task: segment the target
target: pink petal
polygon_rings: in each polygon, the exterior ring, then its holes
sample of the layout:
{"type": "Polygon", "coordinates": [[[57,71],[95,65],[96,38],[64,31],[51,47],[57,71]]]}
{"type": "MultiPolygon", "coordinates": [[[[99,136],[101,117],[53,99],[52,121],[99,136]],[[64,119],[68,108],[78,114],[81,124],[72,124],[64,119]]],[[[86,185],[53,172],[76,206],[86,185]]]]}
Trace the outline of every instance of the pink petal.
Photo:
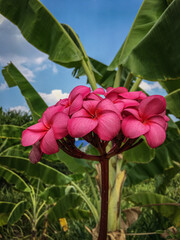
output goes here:
{"type": "Polygon", "coordinates": [[[46,134],[47,130],[46,128],[42,128],[45,126],[41,123],[42,122],[38,123],[30,127],[23,131],[22,136],[21,142],[23,146],[28,146],[32,145],[38,141],[46,134]]]}
{"type": "Polygon", "coordinates": [[[53,122],[52,126],[54,133],[56,139],[60,139],[66,136],[67,136],[68,132],[67,127],[67,125],[69,118],[66,114],[62,113],[57,113],[53,118],[53,122]]]}
{"type": "Polygon", "coordinates": [[[123,110],[124,106],[124,103],[120,102],[115,102],[114,105],[117,110],[116,112],[118,115],[120,119],[121,121],[122,119],[122,118],[121,114],[123,110]]]}
{"type": "Polygon", "coordinates": [[[166,133],[165,130],[158,124],[154,123],[150,125],[150,127],[149,131],[145,134],[144,135],[146,139],[148,144],[151,148],[155,148],[159,146],[165,141],[166,137],[166,133]]]}
{"type": "Polygon", "coordinates": [[[86,100],[94,100],[99,101],[103,99],[102,97],[96,94],[92,93],[88,94],[88,96],[86,98],[86,100]]]}
{"type": "Polygon", "coordinates": [[[119,98],[119,94],[125,92],[129,91],[124,87],[120,87],[116,88],[111,88],[109,91],[109,87],[107,93],[105,93],[105,97],[111,100],[112,101],[114,101],[118,99],[119,98]]]}
{"type": "Polygon", "coordinates": [[[143,99],[147,98],[147,95],[145,93],[141,92],[139,99],[143,99]]]}
{"type": "Polygon", "coordinates": [[[100,101],[96,107],[96,113],[99,114],[102,112],[107,111],[112,111],[117,112],[118,115],[119,113],[119,112],[111,100],[107,99],[103,99],[105,100],[100,101]]]}
{"type": "Polygon", "coordinates": [[[149,131],[149,126],[147,124],[143,124],[142,122],[138,120],[133,116],[130,115],[130,116],[124,118],[122,122],[122,129],[123,133],[126,137],[131,138],[133,139],[138,137],[144,134],[149,131]]]}
{"type": "Polygon", "coordinates": [[[166,124],[167,124],[163,117],[157,116],[153,116],[155,117],[152,117],[148,119],[148,123],[151,124],[151,122],[154,123],[158,124],[163,128],[165,129],[166,128],[166,124]]]}
{"type": "Polygon", "coordinates": [[[83,107],[82,109],[72,115],[71,118],[81,117],[86,118],[84,117],[91,118],[91,116],[83,107]]]}
{"type": "Polygon", "coordinates": [[[165,115],[164,118],[167,123],[170,119],[169,117],[165,115]]]}
{"type": "Polygon", "coordinates": [[[141,119],[139,115],[138,110],[134,108],[126,108],[124,111],[125,115],[129,115],[126,113],[130,113],[131,114],[140,121],[141,121],[141,119]]]}
{"type": "Polygon", "coordinates": [[[83,98],[81,94],[78,94],[72,103],[69,110],[69,114],[71,115],[81,109],[83,104],[83,98]]]}
{"type": "Polygon", "coordinates": [[[119,97],[118,93],[114,92],[113,92],[109,91],[111,92],[106,96],[106,99],[109,99],[113,102],[119,99],[119,97]]]}
{"type": "Polygon", "coordinates": [[[98,135],[100,139],[107,141],[109,141],[111,140],[119,133],[120,129],[120,121],[119,117],[116,113],[112,112],[106,112],[108,113],[101,114],[98,118],[98,125],[94,130],[94,132],[98,135]]]}
{"type": "Polygon", "coordinates": [[[38,121],[38,123],[31,126],[27,128],[27,130],[34,131],[34,132],[47,131],[47,129],[42,122],[41,120],[39,123],[38,121]]]}
{"type": "Polygon", "coordinates": [[[35,164],[40,161],[43,154],[40,148],[40,143],[39,141],[34,144],[33,145],[32,149],[29,155],[29,160],[30,158],[31,163],[35,164]]]}
{"type": "Polygon", "coordinates": [[[51,154],[57,153],[59,150],[58,144],[57,144],[54,133],[52,128],[50,129],[49,130],[43,138],[40,143],[40,147],[43,153],[48,154],[48,155],[51,154]]]}
{"type": "Polygon", "coordinates": [[[61,99],[57,102],[55,106],[59,106],[60,105],[66,107],[69,105],[69,99],[67,98],[63,99],[61,99]]]}
{"type": "Polygon", "coordinates": [[[91,115],[94,116],[96,107],[99,102],[100,101],[88,100],[86,101],[84,101],[83,104],[84,109],[91,115]]]}
{"type": "Polygon", "coordinates": [[[128,107],[138,106],[139,104],[139,102],[135,100],[127,99],[121,99],[121,102],[125,103],[124,104],[124,109],[128,107]]]}
{"type": "Polygon", "coordinates": [[[114,105],[119,112],[121,113],[124,108],[124,103],[120,101],[118,103],[118,101],[114,103],[114,105]]]}
{"type": "Polygon", "coordinates": [[[102,88],[97,88],[97,89],[93,91],[93,93],[103,95],[105,94],[105,90],[102,88]]]}
{"type": "Polygon", "coordinates": [[[51,125],[51,120],[53,116],[57,113],[62,111],[64,108],[64,106],[63,108],[60,104],[59,106],[54,106],[48,107],[46,111],[44,112],[42,117],[42,121],[47,128],[49,128],[51,125]]]}
{"type": "Polygon", "coordinates": [[[144,118],[145,119],[149,118],[155,115],[160,114],[165,111],[166,106],[166,102],[164,97],[159,95],[154,95],[149,97],[148,97],[141,101],[140,105],[139,106],[139,112],[140,116],[144,118]]]}
{"type": "Polygon", "coordinates": [[[112,89],[108,88],[107,91],[108,92],[104,95],[107,97],[110,93],[118,93],[119,94],[124,92],[128,92],[127,88],[123,87],[118,87],[116,88],[110,88],[112,89]]]}
{"type": "Polygon", "coordinates": [[[89,87],[83,86],[80,85],[80,86],[75,87],[71,92],[69,96],[69,99],[71,103],[72,103],[78,94],[81,94],[83,98],[84,99],[91,91],[91,89],[89,87]]]}
{"type": "Polygon", "coordinates": [[[109,87],[105,90],[108,92],[112,90],[113,89],[115,89],[113,87],[109,87]]]}
{"type": "Polygon", "coordinates": [[[82,137],[86,135],[90,132],[97,126],[98,122],[96,119],[88,118],[73,118],[69,120],[68,125],[68,130],[69,134],[73,137],[82,137]]]}
{"type": "Polygon", "coordinates": [[[124,98],[131,99],[138,99],[140,96],[142,92],[140,91],[136,91],[134,92],[127,92],[121,93],[118,95],[124,98]]]}

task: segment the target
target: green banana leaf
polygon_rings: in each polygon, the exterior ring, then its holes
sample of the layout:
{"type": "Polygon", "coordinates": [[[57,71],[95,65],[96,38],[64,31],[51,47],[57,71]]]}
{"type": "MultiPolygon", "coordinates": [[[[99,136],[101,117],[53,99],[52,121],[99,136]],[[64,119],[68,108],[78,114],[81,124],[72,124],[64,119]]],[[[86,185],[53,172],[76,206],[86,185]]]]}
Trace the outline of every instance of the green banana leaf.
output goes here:
{"type": "Polygon", "coordinates": [[[3,149],[3,150],[0,154],[0,156],[7,156],[22,157],[27,158],[29,157],[29,153],[32,148],[30,147],[25,148],[20,144],[14,144],[16,145],[8,146],[8,147],[3,149]]]}
{"type": "Polygon", "coordinates": [[[148,0],[144,0],[144,1],[137,15],[130,31],[124,43],[116,56],[108,68],[108,70],[113,70],[120,64],[130,70],[132,74],[138,77],[152,81],[174,79],[180,79],[180,70],[179,66],[180,56],[179,52],[180,52],[179,38],[180,34],[180,27],[178,23],[180,19],[179,14],[180,3],[179,0],[174,0],[169,6],[165,0],[158,1],[148,0]]]}
{"type": "Polygon", "coordinates": [[[17,174],[14,172],[2,166],[0,166],[0,177],[4,178],[9,184],[11,184],[15,185],[15,188],[21,191],[30,192],[31,190],[24,180],[17,174]]]}
{"type": "MultiPolygon", "coordinates": [[[[108,66],[103,63],[92,58],[89,58],[91,63],[92,67],[96,80],[97,83],[101,86],[106,89],[109,87],[113,87],[115,78],[117,72],[116,70],[110,71],[106,70],[108,69],[108,66]]],[[[76,78],[78,78],[85,75],[85,72],[82,66],[80,68],[76,68],[72,73],[76,78]]],[[[121,82],[120,86],[123,86],[127,77],[129,73],[129,71],[125,68],[123,68],[121,76],[121,82]]],[[[133,78],[134,80],[136,79],[134,78],[133,78]]]]}
{"type": "Polygon", "coordinates": [[[155,155],[155,149],[150,148],[144,140],[142,143],[141,143],[137,146],[129,150],[124,152],[123,157],[123,158],[126,162],[143,163],[147,163],[153,160],[153,159],[155,155]]]}
{"type": "Polygon", "coordinates": [[[166,1],[162,1],[144,0],[138,12],[128,35],[123,44],[121,48],[108,68],[108,70],[112,70],[116,68],[117,66],[122,64],[125,59],[129,56],[132,51],[142,40],[156,23],[160,17],[167,7],[167,5],[166,1]]]}
{"type": "Polygon", "coordinates": [[[10,125],[0,125],[0,138],[11,139],[16,139],[21,140],[22,131],[26,129],[25,128],[20,126],[10,125]]]}
{"type": "Polygon", "coordinates": [[[50,201],[51,202],[55,202],[60,198],[65,195],[65,192],[66,186],[52,186],[47,188],[42,192],[40,193],[39,197],[46,201],[46,202],[50,201]]]}
{"type": "Polygon", "coordinates": [[[49,221],[57,222],[59,218],[65,218],[68,211],[79,206],[82,201],[82,199],[79,194],[74,193],[70,193],[72,194],[65,195],[59,199],[59,200],[54,207],[53,207],[49,210],[48,217],[49,221]]]}
{"type": "Polygon", "coordinates": [[[89,218],[91,215],[89,211],[77,208],[73,208],[75,209],[71,209],[67,212],[66,216],[72,220],[80,220],[89,219],[89,218]]]}
{"type": "Polygon", "coordinates": [[[180,222],[180,204],[179,204],[175,201],[174,200],[163,195],[158,194],[149,192],[139,192],[141,193],[133,194],[125,198],[126,201],[130,201],[134,203],[135,205],[147,207],[152,207],[152,208],[163,216],[168,218],[171,219],[174,224],[179,226],[180,222]]]}
{"type": "Polygon", "coordinates": [[[169,80],[165,81],[159,81],[160,85],[168,92],[166,93],[170,93],[178,89],[180,89],[180,81],[178,80],[169,80]]]}
{"type": "Polygon", "coordinates": [[[22,95],[24,96],[27,103],[31,111],[34,121],[37,122],[39,118],[41,118],[42,115],[45,110],[46,110],[47,106],[43,99],[40,96],[37,92],[32,86],[26,79],[12,63],[11,63],[5,67],[2,71],[2,73],[9,87],[11,87],[18,86],[21,91],[22,95]]]}
{"type": "Polygon", "coordinates": [[[179,139],[175,139],[174,141],[169,142],[166,144],[164,144],[156,149],[156,154],[154,159],[150,162],[146,164],[140,164],[130,163],[126,164],[125,168],[127,172],[127,178],[125,182],[125,186],[127,186],[137,184],[147,179],[152,178],[163,173],[165,172],[163,171],[176,167],[176,168],[178,167],[174,165],[173,161],[178,162],[180,161],[180,151],[179,144],[180,146],[180,141],[179,139]]]}
{"type": "Polygon", "coordinates": [[[10,214],[8,218],[8,224],[10,224],[10,225],[15,223],[21,218],[25,211],[26,210],[28,210],[30,206],[29,205],[27,201],[21,201],[15,205],[10,214]]]}
{"type": "Polygon", "coordinates": [[[18,26],[26,40],[28,41],[37,48],[41,51],[49,55],[49,59],[57,63],[70,68],[78,66],[83,58],[83,54],[76,44],[72,38],[71,34],[68,34],[66,27],[59,23],[40,1],[36,0],[16,0],[16,4],[14,4],[14,0],[0,0],[0,13],[5,17],[18,26]]]}
{"type": "Polygon", "coordinates": [[[62,185],[68,184],[71,180],[71,178],[58,171],[57,170],[42,163],[34,164],[33,164],[28,160],[30,159],[20,157],[12,156],[0,156],[0,164],[3,166],[7,167],[12,170],[14,170],[18,172],[22,172],[22,173],[31,177],[37,178],[41,179],[41,181],[47,184],[62,185]]]}
{"type": "Polygon", "coordinates": [[[8,223],[8,219],[9,215],[13,208],[14,208],[15,204],[11,202],[4,202],[0,201],[0,227],[6,225],[8,223]]]}
{"type": "Polygon", "coordinates": [[[65,164],[69,170],[73,173],[84,173],[84,172],[92,170],[92,168],[90,164],[92,163],[90,161],[88,164],[88,160],[75,158],[70,156],[61,150],[57,153],[57,156],[58,160],[59,160],[65,164]]]}
{"type": "Polygon", "coordinates": [[[174,91],[169,94],[164,98],[166,98],[167,108],[169,111],[170,109],[170,112],[178,118],[180,118],[180,89],[178,89],[174,91]]]}

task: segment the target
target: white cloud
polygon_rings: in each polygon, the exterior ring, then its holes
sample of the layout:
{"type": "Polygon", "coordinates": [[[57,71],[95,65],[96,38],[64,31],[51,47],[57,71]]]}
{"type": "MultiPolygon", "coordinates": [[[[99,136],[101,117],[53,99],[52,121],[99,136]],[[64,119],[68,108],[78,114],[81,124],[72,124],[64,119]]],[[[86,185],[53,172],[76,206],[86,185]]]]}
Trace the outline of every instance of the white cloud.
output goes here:
{"type": "Polygon", "coordinates": [[[52,68],[52,66],[45,65],[46,61],[48,64],[48,56],[38,50],[26,41],[22,35],[19,29],[9,21],[1,15],[0,16],[0,31],[1,35],[0,42],[0,66],[3,67],[9,63],[9,62],[13,62],[15,65],[29,81],[33,81],[35,77],[35,71],[42,71],[46,69],[47,67],[52,68]]]}
{"type": "Polygon", "coordinates": [[[6,83],[2,83],[1,85],[0,83],[0,91],[2,91],[8,88],[7,84],[6,83]]]}
{"type": "Polygon", "coordinates": [[[142,81],[139,86],[144,90],[146,91],[150,91],[156,89],[162,89],[161,85],[157,82],[151,84],[146,82],[142,81]]]}
{"type": "Polygon", "coordinates": [[[60,99],[63,99],[68,97],[70,95],[67,93],[63,93],[62,90],[55,89],[50,92],[52,93],[47,94],[49,93],[43,93],[39,92],[40,95],[49,106],[56,104],[60,99]]]}
{"type": "Polygon", "coordinates": [[[52,69],[52,70],[54,74],[58,73],[58,70],[55,64],[53,64],[52,69]]]}
{"type": "Polygon", "coordinates": [[[11,106],[10,111],[18,111],[29,112],[29,110],[26,106],[22,106],[20,105],[18,106],[12,107],[11,106]]]}
{"type": "Polygon", "coordinates": [[[38,57],[35,59],[35,63],[39,65],[40,64],[41,64],[45,61],[47,60],[47,56],[40,56],[42,57],[38,57]]]}

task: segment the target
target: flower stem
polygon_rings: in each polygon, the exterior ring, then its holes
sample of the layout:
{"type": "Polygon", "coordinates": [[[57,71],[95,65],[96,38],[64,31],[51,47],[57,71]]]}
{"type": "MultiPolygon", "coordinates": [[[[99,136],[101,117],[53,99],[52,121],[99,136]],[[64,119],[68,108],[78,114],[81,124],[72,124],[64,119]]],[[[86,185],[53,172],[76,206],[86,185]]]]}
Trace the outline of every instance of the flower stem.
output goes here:
{"type": "Polygon", "coordinates": [[[126,79],[124,86],[125,87],[128,89],[132,80],[133,76],[132,73],[129,73],[126,79]]]}
{"type": "Polygon", "coordinates": [[[113,87],[115,88],[120,87],[121,77],[122,73],[122,69],[123,69],[122,65],[119,65],[118,68],[115,78],[114,85],[113,87]]]}
{"type": "Polygon", "coordinates": [[[99,233],[98,240],[106,240],[107,236],[107,228],[108,210],[108,198],[109,180],[109,161],[108,159],[104,159],[100,162],[101,166],[101,184],[102,182],[101,191],[101,213],[100,224],[100,228],[99,233]]]}
{"type": "Polygon", "coordinates": [[[136,91],[140,84],[142,80],[142,78],[138,77],[134,83],[130,90],[130,92],[135,91],[136,91]]]}

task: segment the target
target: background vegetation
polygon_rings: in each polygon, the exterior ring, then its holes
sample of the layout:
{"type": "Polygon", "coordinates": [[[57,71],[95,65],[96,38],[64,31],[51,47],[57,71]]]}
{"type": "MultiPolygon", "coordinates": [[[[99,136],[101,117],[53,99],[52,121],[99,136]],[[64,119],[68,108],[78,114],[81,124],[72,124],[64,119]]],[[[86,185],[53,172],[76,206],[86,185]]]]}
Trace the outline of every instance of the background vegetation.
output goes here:
{"type": "MultiPolygon", "coordinates": [[[[180,215],[180,190],[179,186],[180,152],[180,111],[179,107],[180,99],[180,75],[179,60],[180,46],[178,40],[180,36],[179,16],[180,0],[166,1],[167,0],[158,1],[144,0],[127,37],[111,64],[108,66],[92,58],[88,57],[76,33],[67,24],[60,24],[38,0],[16,0],[16,5],[13,0],[0,0],[0,13],[17,25],[26,39],[33,45],[49,55],[49,59],[67,68],[73,68],[72,74],[76,77],[87,76],[87,81],[94,90],[98,82],[103,88],[125,86],[130,91],[140,90],[139,85],[142,80],[156,81],[166,90],[167,114],[172,117],[168,124],[166,143],[156,149],[150,149],[145,141],[138,146],[124,153],[121,169],[118,165],[119,157],[112,166],[113,173],[111,181],[113,187],[123,185],[123,181],[118,182],[118,176],[126,171],[127,175],[122,194],[116,194],[117,202],[121,202],[121,229],[115,229],[126,231],[127,239],[160,239],[164,238],[179,239],[180,215]],[[48,28],[43,28],[45,23],[48,28]],[[143,233],[151,233],[144,236],[143,233]]],[[[34,165],[29,162],[28,156],[31,148],[23,148],[20,143],[22,131],[37,121],[48,106],[46,104],[29,82],[11,62],[1,71],[9,87],[19,87],[31,111],[31,116],[25,113],[17,113],[0,109],[1,118],[0,133],[0,175],[1,179],[0,210],[0,235],[2,239],[92,239],[87,229],[93,229],[99,221],[100,207],[98,165],[81,159],[72,158],[61,151],[51,156],[45,155],[40,163],[34,165]]],[[[96,150],[92,147],[88,147],[87,152],[95,154],[96,150]]]]}

